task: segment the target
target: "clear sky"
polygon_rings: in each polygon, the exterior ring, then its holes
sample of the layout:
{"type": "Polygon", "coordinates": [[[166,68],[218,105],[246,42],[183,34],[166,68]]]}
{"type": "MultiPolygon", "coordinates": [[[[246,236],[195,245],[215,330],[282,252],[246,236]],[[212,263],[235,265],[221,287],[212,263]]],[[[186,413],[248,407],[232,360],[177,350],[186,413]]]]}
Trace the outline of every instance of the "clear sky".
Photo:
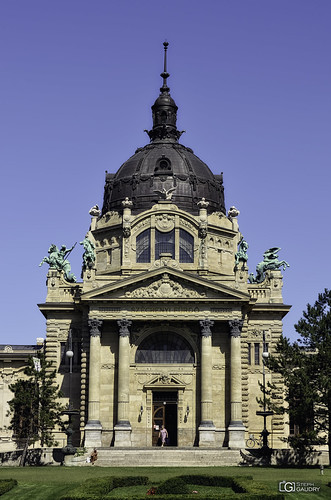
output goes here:
{"type": "MultiPolygon", "coordinates": [[[[293,325],[300,317],[308,302],[314,302],[318,293],[330,287],[330,233],[331,85],[331,0],[169,0],[165,2],[153,0],[1,0],[0,5],[0,146],[2,223],[1,240],[1,343],[28,344],[45,335],[45,321],[36,304],[45,301],[47,265],[37,267],[51,243],[71,245],[83,239],[90,223],[89,210],[95,203],[102,205],[105,169],[112,173],[139,148],[149,141],[143,130],[151,128],[151,106],[158,94],[161,82],[163,40],[169,40],[168,65],[171,94],[178,106],[178,128],[187,130],[180,140],[207,163],[214,173],[224,172],[226,206],[235,205],[241,212],[238,219],[241,231],[249,245],[249,269],[253,273],[265,250],[274,246],[282,247],[278,257],[289,262],[291,267],[284,271],[283,301],[293,306],[284,323],[284,334],[296,338],[293,325]]],[[[70,257],[73,272],[80,277],[82,248],[78,243],[70,257]]]]}

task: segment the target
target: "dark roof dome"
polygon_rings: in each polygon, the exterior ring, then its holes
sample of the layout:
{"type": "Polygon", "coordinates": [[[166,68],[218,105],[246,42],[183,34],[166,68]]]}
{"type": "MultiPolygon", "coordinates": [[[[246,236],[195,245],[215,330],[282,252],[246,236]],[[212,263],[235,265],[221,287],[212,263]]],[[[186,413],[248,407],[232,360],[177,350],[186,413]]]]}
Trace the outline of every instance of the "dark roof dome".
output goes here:
{"type": "Polygon", "coordinates": [[[106,180],[102,213],[122,209],[122,201],[127,197],[133,202],[132,211],[137,213],[150,208],[161,199],[170,199],[180,208],[194,214],[198,212],[197,202],[203,198],[209,203],[208,212],[220,211],[225,213],[223,184],[222,175],[214,175],[205,163],[196,156],[191,149],[179,144],[178,140],[182,133],[176,128],[177,112],[177,107],[169,92],[167,81],[169,75],[166,70],[166,54],[168,43],[164,42],[164,70],[161,74],[163,81],[159,96],[152,107],[153,121],[153,128],[148,133],[151,143],[142,148],[137,149],[134,155],[125,162],[115,174],[106,173],[106,180]]]}

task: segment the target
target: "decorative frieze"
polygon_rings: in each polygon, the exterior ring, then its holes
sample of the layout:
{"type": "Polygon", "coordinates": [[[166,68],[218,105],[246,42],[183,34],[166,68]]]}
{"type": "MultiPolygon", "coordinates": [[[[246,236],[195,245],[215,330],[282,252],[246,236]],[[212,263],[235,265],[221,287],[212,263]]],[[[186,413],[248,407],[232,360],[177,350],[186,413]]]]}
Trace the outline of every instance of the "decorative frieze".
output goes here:
{"type": "Polygon", "coordinates": [[[126,297],[131,298],[175,298],[179,297],[188,298],[202,298],[206,296],[206,292],[200,292],[192,288],[185,287],[181,285],[181,284],[170,279],[168,274],[165,273],[160,280],[153,282],[149,286],[145,287],[141,287],[136,289],[132,291],[127,291],[125,294],[126,297]]]}

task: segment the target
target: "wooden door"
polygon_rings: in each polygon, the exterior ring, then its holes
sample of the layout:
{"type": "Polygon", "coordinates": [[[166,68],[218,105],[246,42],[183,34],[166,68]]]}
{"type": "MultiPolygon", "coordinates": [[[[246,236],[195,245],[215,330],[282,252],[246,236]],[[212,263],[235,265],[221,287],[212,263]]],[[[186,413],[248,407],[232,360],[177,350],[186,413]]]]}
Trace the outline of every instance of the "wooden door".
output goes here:
{"type": "Polygon", "coordinates": [[[165,407],[162,402],[157,402],[153,404],[153,419],[152,440],[152,446],[157,446],[161,444],[159,438],[159,433],[161,429],[162,425],[165,425],[165,407]]]}

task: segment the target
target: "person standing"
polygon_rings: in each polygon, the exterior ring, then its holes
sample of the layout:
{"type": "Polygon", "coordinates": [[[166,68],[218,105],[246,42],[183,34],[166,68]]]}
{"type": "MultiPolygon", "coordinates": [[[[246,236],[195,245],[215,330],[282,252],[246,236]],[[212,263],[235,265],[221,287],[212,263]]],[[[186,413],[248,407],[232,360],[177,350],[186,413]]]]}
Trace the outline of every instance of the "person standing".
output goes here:
{"type": "Polygon", "coordinates": [[[168,433],[163,424],[162,426],[159,435],[159,436],[161,439],[161,447],[162,447],[166,444],[166,440],[168,437],[168,433]]]}

